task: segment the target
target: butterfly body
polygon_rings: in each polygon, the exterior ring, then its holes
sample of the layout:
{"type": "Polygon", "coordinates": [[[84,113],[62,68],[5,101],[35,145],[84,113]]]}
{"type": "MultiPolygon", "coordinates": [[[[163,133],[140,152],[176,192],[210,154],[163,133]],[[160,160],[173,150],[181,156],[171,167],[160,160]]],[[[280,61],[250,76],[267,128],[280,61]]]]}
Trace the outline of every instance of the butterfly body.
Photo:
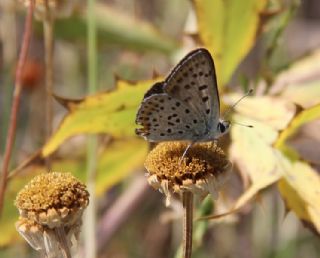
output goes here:
{"type": "Polygon", "coordinates": [[[191,52],[184,58],[178,64],[164,81],[154,84],[145,94],[137,114],[136,123],[143,127],[136,129],[136,133],[151,142],[170,141],[177,141],[181,140],[185,141],[198,142],[213,141],[229,130],[229,122],[220,119],[220,105],[214,63],[210,54],[206,49],[200,48],[191,52]]]}

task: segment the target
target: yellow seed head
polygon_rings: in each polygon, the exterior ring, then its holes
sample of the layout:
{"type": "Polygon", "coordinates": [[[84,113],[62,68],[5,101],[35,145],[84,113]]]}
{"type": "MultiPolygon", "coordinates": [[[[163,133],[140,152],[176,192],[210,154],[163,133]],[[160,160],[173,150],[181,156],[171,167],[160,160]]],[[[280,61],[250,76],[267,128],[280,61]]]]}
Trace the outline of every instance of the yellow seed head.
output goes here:
{"type": "Polygon", "coordinates": [[[210,192],[214,198],[217,198],[217,194],[221,186],[225,181],[229,173],[231,166],[231,164],[222,150],[213,143],[201,143],[195,144],[189,149],[187,154],[182,161],[182,156],[188,144],[184,142],[165,142],[157,145],[148,155],[145,164],[145,166],[149,173],[148,176],[148,181],[154,188],[159,189],[165,194],[167,199],[166,204],[170,205],[170,198],[172,193],[180,193],[184,191],[190,191],[205,197],[210,192]]]}
{"type": "Polygon", "coordinates": [[[63,173],[53,172],[39,175],[30,181],[18,194],[15,201],[15,205],[19,210],[20,216],[16,226],[18,231],[35,250],[44,250],[48,255],[53,252],[58,252],[62,249],[61,246],[72,246],[71,239],[74,235],[76,239],[79,233],[81,224],[81,219],[84,209],[89,205],[89,194],[86,189],[86,186],[69,173],[63,173]],[[65,235],[66,243],[61,243],[61,238],[55,236],[58,231],[65,235]],[[49,240],[50,245],[46,244],[49,240]],[[49,247],[54,249],[48,250],[49,247]]]}

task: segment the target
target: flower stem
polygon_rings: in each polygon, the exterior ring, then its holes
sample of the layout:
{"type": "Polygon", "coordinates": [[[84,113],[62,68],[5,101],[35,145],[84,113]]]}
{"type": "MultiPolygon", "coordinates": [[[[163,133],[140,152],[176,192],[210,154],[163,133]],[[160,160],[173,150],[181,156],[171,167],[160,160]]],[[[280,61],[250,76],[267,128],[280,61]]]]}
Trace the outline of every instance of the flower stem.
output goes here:
{"type": "Polygon", "coordinates": [[[192,242],[193,222],[193,195],[194,194],[189,191],[185,191],[182,196],[183,202],[183,210],[184,214],[183,219],[183,258],[191,258],[192,250],[192,242]]]}
{"type": "Polygon", "coordinates": [[[7,136],[5,151],[2,166],[2,172],[0,180],[0,215],[2,212],[4,196],[6,188],[8,172],[9,165],[13,146],[15,138],[16,127],[17,121],[17,115],[19,107],[21,93],[22,81],[21,83],[23,66],[24,66],[28,51],[30,42],[32,27],[32,21],[34,6],[34,0],[31,0],[30,3],[26,19],[24,32],[21,49],[20,53],[16,72],[14,93],[13,94],[13,100],[11,108],[10,121],[7,136]]]}

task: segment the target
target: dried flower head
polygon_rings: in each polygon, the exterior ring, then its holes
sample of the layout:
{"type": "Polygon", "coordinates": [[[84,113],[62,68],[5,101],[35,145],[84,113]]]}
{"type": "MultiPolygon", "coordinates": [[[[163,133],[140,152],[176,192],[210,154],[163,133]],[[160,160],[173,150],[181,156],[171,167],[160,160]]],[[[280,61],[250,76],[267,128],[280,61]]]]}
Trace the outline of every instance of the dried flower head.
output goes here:
{"type": "MultiPolygon", "coordinates": [[[[77,1],[73,0],[34,0],[35,6],[35,14],[38,19],[43,20],[46,15],[46,4],[49,12],[50,12],[50,16],[57,18],[62,18],[70,16],[74,8],[75,2],[77,1]]],[[[23,2],[25,6],[29,6],[31,0],[19,0],[23,2]]]]}
{"type": "Polygon", "coordinates": [[[145,164],[145,166],[148,172],[148,182],[156,189],[158,189],[166,195],[166,206],[170,205],[170,198],[173,193],[180,193],[184,191],[190,191],[203,197],[210,193],[216,200],[220,186],[225,182],[231,168],[231,164],[222,150],[213,143],[202,143],[194,144],[188,151],[187,155],[181,160],[183,154],[188,144],[183,142],[165,142],[157,145],[148,155],[145,164]]]}
{"type": "Polygon", "coordinates": [[[57,254],[68,252],[72,245],[72,240],[77,240],[80,231],[81,219],[84,209],[88,206],[89,200],[89,195],[85,186],[69,173],[63,173],[53,172],[39,175],[29,182],[18,194],[16,198],[15,204],[19,210],[20,216],[16,226],[18,231],[34,249],[41,251],[45,251],[49,257],[62,257],[57,254]],[[51,256],[53,253],[57,255],[51,256]]]}

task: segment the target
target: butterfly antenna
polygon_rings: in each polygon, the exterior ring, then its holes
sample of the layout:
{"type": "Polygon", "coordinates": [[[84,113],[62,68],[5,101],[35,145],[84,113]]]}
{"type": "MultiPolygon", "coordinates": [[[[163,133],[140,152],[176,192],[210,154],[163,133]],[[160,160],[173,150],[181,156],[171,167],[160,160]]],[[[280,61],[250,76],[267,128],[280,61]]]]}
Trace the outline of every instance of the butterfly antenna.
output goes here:
{"type": "Polygon", "coordinates": [[[232,124],[234,124],[246,127],[251,128],[255,127],[252,125],[244,124],[236,122],[233,121],[232,124]]]}
{"type": "MultiPolygon", "coordinates": [[[[253,89],[249,89],[247,93],[244,95],[231,106],[224,112],[223,118],[226,118],[234,108],[237,104],[245,98],[253,93],[253,89]]],[[[247,126],[250,127],[252,126],[247,126]]]]}

